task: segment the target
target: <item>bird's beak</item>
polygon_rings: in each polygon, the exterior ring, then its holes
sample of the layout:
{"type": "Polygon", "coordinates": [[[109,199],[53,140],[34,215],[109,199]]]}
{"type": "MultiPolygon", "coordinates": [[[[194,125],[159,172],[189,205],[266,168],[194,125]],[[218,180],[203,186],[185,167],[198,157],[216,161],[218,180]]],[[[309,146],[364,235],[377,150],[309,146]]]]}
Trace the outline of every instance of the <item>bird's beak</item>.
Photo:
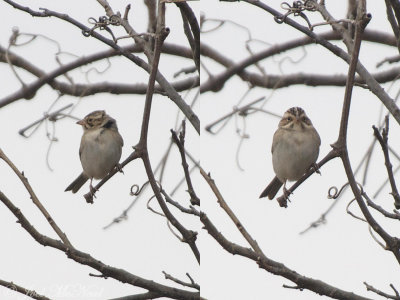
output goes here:
{"type": "Polygon", "coordinates": [[[75,123],[79,125],[84,125],[84,120],[81,120],[79,121],[75,123]]]}

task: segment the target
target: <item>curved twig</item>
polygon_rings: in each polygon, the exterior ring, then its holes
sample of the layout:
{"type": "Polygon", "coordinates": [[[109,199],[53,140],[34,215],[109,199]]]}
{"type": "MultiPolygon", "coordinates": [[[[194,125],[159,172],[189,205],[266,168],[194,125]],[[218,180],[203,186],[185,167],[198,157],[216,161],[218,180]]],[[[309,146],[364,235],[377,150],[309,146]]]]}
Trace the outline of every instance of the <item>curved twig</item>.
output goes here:
{"type": "Polygon", "coordinates": [[[103,275],[110,278],[113,278],[121,282],[126,283],[143,288],[158,294],[175,299],[180,299],[197,300],[199,296],[199,293],[190,292],[174,287],[175,288],[160,284],[152,280],[148,280],[128,272],[120,268],[116,268],[106,264],[88,254],[77,249],[68,247],[62,242],[42,234],[33,227],[23,214],[21,210],[17,207],[0,191],[0,199],[17,218],[22,227],[41,245],[57,249],[67,254],[68,258],[73,260],[83,265],[89,266],[98,271],[103,275]]]}
{"type": "MultiPolygon", "coordinates": [[[[163,75],[157,70],[155,74],[155,78],[160,85],[161,85],[168,96],[179,108],[188,119],[197,132],[200,133],[200,122],[197,116],[176,91],[169,83],[163,75]]],[[[38,12],[18,4],[10,0],[3,0],[15,8],[28,13],[35,17],[55,17],[72,24],[82,30],[88,30],[88,27],[67,15],[46,9],[42,9],[42,11],[38,12]]],[[[150,66],[143,60],[137,56],[125,50],[119,46],[113,41],[106,38],[96,32],[92,32],[92,36],[116,50],[122,55],[146,71],[151,74],[150,66]]],[[[146,47],[144,50],[146,54],[146,47]]]]}

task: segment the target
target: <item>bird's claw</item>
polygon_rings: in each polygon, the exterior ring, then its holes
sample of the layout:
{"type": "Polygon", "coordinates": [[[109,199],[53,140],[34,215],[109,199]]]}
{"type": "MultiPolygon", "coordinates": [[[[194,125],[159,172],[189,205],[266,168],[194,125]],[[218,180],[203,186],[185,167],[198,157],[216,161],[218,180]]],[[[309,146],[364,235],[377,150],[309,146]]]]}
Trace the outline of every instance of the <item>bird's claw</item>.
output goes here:
{"type": "Polygon", "coordinates": [[[315,163],[314,163],[311,168],[315,171],[314,172],[320,175],[321,175],[321,173],[317,164],[315,163]]]}
{"type": "Polygon", "coordinates": [[[122,173],[123,175],[124,173],[122,169],[122,165],[119,163],[117,163],[115,167],[117,170],[117,171],[122,173]]]}

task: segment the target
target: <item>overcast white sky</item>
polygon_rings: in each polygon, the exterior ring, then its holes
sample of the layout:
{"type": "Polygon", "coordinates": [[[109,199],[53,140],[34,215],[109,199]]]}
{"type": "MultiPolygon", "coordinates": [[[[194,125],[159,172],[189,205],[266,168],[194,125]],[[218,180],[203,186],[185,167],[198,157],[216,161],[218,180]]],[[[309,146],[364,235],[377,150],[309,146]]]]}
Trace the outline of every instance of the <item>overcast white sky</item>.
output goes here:
{"type": "MultiPolygon", "coordinates": [[[[32,101],[21,100],[0,110],[0,146],[19,169],[24,171],[39,198],[58,224],[77,248],[110,265],[123,268],[137,275],[163,283],[173,285],[164,279],[163,270],[185,281],[187,271],[198,283],[200,279],[199,268],[188,246],[184,246],[171,234],[164,219],[146,209],[146,203],[151,194],[147,191],[130,212],[128,220],[105,231],[101,229],[119,215],[133,200],[129,193],[132,184],[142,184],[147,180],[141,161],[135,161],[124,168],[124,175],[118,174],[101,189],[93,205],[87,204],[82,195],[88,191],[87,186],[76,194],[63,192],[67,185],[81,173],[78,151],[82,130],[73,119],[64,119],[55,125],[58,142],[54,143],[49,155],[50,171],[46,164],[46,155],[49,143],[46,134],[46,127],[44,123],[31,138],[25,139],[18,135],[18,130],[40,118],[56,98],[57,94],[47,87],[43,87],[32,101]]],[[[87,276],[96,271],[67,259],[65,255],[56,250],[38,245],[16,222],[16,218],[1,204],[0,211],[0,230],[2,254],[0,260],[0,278],[19,284],[55,299],[105,299],[139,293],[145,291],[110,279],[106,280],[87,276]]],[[[59,42],[62,50],[77,55],[87,55],[109,48],[92,38],[85,38],[77,28],[60,20],[52,19],[36,19],[0,1],[0,13],[2,20],[0,31],[0,44],[6,48],[13,25],[18,27],[21,32],[44,35],[59,42]]],[[[138,142],[145,95],[135,96],[101,94],[96,96],[85,98],[73,112],[74,116],[81,118],[93,110],[103,109],[117,120],[119,129],[125,141],[122,159],[127,157],[138,142]]],[[[177,110],[175,105],[165,97],[155,96],[149,135],[149,148],[153,168],[158,163],[170,139],[170,129],[175,127],[177,110]]],[[[30,200],[26,191],[8,167],[1,161],[0,166],[1,189],[25,214],[39,231],[56,238],[49,225],[30,200]]],[[[34,9],[44,7],[68,14],[86,24],[89,17],[97,18],[105,14],[103,8],[95,1],[86,1],[83,10],[82,3],[45,1],[17,1],[34,9]]],[[[112,67],[104,74],[89,73],[90,82],[147,83],[147,74],[125,59],[112,59],[112,67]]],[[[56,44],[39,37],[35,42],[25,47],[14,50],[45,70],[51,70],[57,67],[54,54],[57,50],[56,44]]],[[[123,12],[128,3],[132,4],[131,12],[132,24],[138,32],[145,32],[147,27],[147,12],[142,2],[112,1],[113,9],[123,12]]],[[[168,7],[167,22],[171,29],[168,41],[188,45],[182,29],[180,13],[173,4],[168,7]]],[[[167,179],[162,186],[170,192],[183,175],[178,152],[174,151],[165,174],[167,179]]],[[[1,86],[1,99],[20,87],[8,67],[2,64],[0,68],[1,86]]],[[[194,65],[190,60],[180,60],[170,56],[161,58],[161,71],[169,78],[181,68],[194,65]]],[[[188,123],[186,147],[195,157],[199,157],[199,137],[188,123]]],[[[0,287],[0,299],[23,299],[27,298],[0,287]]],[[[199,232],[198,222],[192,217],[183,217],[182,223],[199,232]]],[[[74,97],[63,96],[55,106],[62,107],[70,103],[78,103],[74,97]]],[[[184,185],[175,198],[185,204],[188,199],[184,185]]],[[[85,83],[84,75],[78,71],[71,74],[76,82],[85,83]]],[[[100,62],[83,68],[83,73],[93,66],[102,71],[108,64],[100,62]]],[[[30,82],[35,78],[24,72],[19,72],[25,81],[30,82]]],[[[72,61],[74,57],[62,55],[63,62],[72,61]]],[[[194,91],[187,96],[186,100],[190,103],[194,96],[194,91]]],[[[193,8],[198,10],[198,3],[192,3],[193,8]]],[[[52,133],[52,123],[47,126],[52,133]]],[[[117,33],[122,35],[123,31],[119,29],[117,33]]]]}
{"type": "MultiPolygon", "coordinates": [[[[44,86],[32,101],[21,100],[0,110],[0,147],[20,169],[24,171],[39,198],[75,246],[106,263],[156,281],[171,284],[163,279],[162,269],[184,280],[187,271],[201,284],[201,294],[208,299],[322,299],[314,293],[282,288],[288,281],[259,269],[256,263],[227,253],[190,218],[184,218],[185,224],[201,232],[201,248],[202,262],[200,270],[187,247],[181,245],[166,227],[165,220],[146,210],[146,195],[130,211],[128,220],[105,231],[101,229],[121,213],[133,199],[128,193],[130,185],[146,181],[142,165],[139,161],[129,165],[100,190],[94,205],[87,205],[82,196],[85,190],[76,194],[64,193],[64,189],[81,171],[78,153],[81,131],[71,118],[56,123],[56,142],[48,155],[52,171],[45,165],[48,141],[44,124],[29,140],[17,135],[18,130],[40,117],[56,99],[56,93],[44,86]]],[[[237,167],[236,156],[239,140],[233,118],[217,137],[202,131],[201,146],[195,131],[188,126],[187,148],[197,157],[201,157],[203,168],[211,173],[227,202],[267,255],[304,275],[322,280],[337,287],[373,298],[378,298],[364,289],[363,280],[390,293],[389,283],[398,286],[399,268],[392,255],[382,250],[372,239],[365,224],[346,214],[345,208],[352,195],[347,191],[324,225],[303,235],[298,235],[333,202],[326,197],[329,187],[343,185],[345,179],[340,160],[331,161],[321,169],[322,176],[314,175],[295,192],[287,209],[280,208],[276,202],[257,198],[273,176],[270,152],[271,140],[279,119],[259,112],[246,120],[246,131],[251,137],[244,142],[238,156],[243,172],[237,167]]],[[[108,279],[93,278],[87,275],[96,271],[67,259],[63,253],[37,244],[15,221],[15,217],[4,206],[0,206],[0,231],[2,251],[0,258],[0,279],[12,281],[56,299],[104,299],[138,293],[142,290],[108,279]]],[[[344,88],[315,88],[295,86],[276,91],[264,108],[278,114],[293,106],[303,107],[319,132],[322,140],[320,158],[326,154],[337,137],[344,88]]],[[[18,26],[21,32],[45,35],[60,42],[62,50],[79,55],[88,54],[108,48],[93,39],[83,37],[76,28],[59,20],[33,18],[0,1],[0,13],[3,25],[0,29],[0,45],[6,46],[13,26],[18,26]]],[[[303,36],[290,27],[276,24],[270,15],[242,2],[229,3],[207,0],[189,3],[197,11],[202,10],[207,18],[231,20],[248,28],[254,38],[272,45],[303,36]]],[[[129,155],[139,136],[144,96],[104,95],[85,98],[74,111],[73,116],[81,117],[96,109],[104,109],[116,119],[125,143],[122,159],[129,155]]],[[[372,125],[379,121],[380,100],[366,91],[356,87],[351,110],[349,137],[350,156],[354,168],[372,139],[372,125]]],[[[307,56],[298,64],[291,63],[286,57],[296,60],[303,56],[303,51],[298,49],[267,60],[262,64],[268,73],[279,74],[279,61],[286,59],[281,65],[282,72],[311,72],[327,74],[342,74],[347,72],[347,65],[326,50],[314,45],[306,48],[307,56]]],[[[201,96],[201,111],[197,105],[194,109],[200,116],[203,127],[230,111],[237,103],[247,88],[238,78],[232,78],[219,93],[207,93],[201,96]]],[[[155,97],[149,140],[153,167],[158,162],[169,140],[169,129],[175,126],[176,106],[163,97],[155,97]]],[[[0,188],[43,233],[55,237],[50,227],[31,202],[26,191],[4,163],[0,163],[0,188]]],[[[243,45],[248,33],[237,26],[228,24],[216,31],[202,36],[202,41],[232,59],[241,60],[248,55],[243,45]]],[[[202,209],[226,237],[242,245],[247,246],[232,223],[221,209],[204,181],[199,178],[196,185],[202,199],[202,209]]],[[[87,1],[85,9],[79,3],[44,1],[17,1],[32,8],[45,7],[68,14],[82,22],[105,13],[96,1],[87,1]]],[[[104,75],[91,74],[90,81],[147,82],[147,75],[123,59],[112,60],[112,68],[104,75]]],[[[47,71],[56,68],[54,57],[56,49],[53,43],[40,38],[33,43],[16,51],[47,71]]],[[[361,60],[371,71],[382,58],[396,54],[396,49],[362,44],[361,60]]],[[[369,178],[365,189],[371,196],[384,179],[385,172],[382,155],[379,150],[374,152],[369,178]]],[[[368,10],[374,16],[368,27],[390,32],[383,2],[368,1],[368,10]]],[[[168,8],[167,25],[172,29],[168,40],[188,45],[183,35],[180,17],[175,7],[168,8]]],[[[0,99],[18,89],[19,85],[7,66],[0,65],[1,83],[0,99]]],[[[132,3],[131,18],[134,27],[140,32],[146,31],[146,13],[142,2],[132,3]]],[[[170,76],[182,67],[190,66],[191,62],[164,56],[161,61],[162,72],[170,76]]],[[[165,188],[171,190],[182,175],[176,152],[171,161],[165,188]]],[[[336,18],[344,17],[345,3],[327,0],[327,7],[336,18]]],[[[392,201],[387,187],[376,201],[391,210],[392,201]]],[[[391,119],[390,144],[398,148],[400,144],[394,137],[399,133],[397,124],[391,119]]],[[[29,299],[0,287],[0,299],[29,299]]],[[[399,236],[400,231],[395,223],[379,218],[391,234],[399,236]]],[[[245,101],[272,94],[270,90],[254,89],[245,101]]],[[[122,11],[129,1],[109,1],[115,10],[122,11]]],[[[205,59],[206,68],[217,74],[223,69],[205,59]]],[[[76,102],[75,98],[63,96],[56,107],[76,102]]],[[[260,42],[252,45],[258,50],[268,46],[260,42]]],[[[278,10],[281,1],[274,0],[269,3],[278,10]]],[[[21,71],[24,79],[30,82],[34,78],[21,71]]],[[[187,200],[182,190],[176,197],[180,200],[187,200]]],[[[83,75],[75,72],[76,81],[84,80],[83,75]]],[[[394,96],[399,87],[395,85],[389,93],[394,96]]],[[[237,118],[237,124],[243,130],[242,118],[237,118]]],[[[103,69],[106,63],[102,62],[94,66],[103,69]]],[[[311,16],[312,22],[319,22],[321,18],[311,16]]],[[[316,32],[325,32],[327,28],[321,27],[316,32]]],[[[192,100],[193,93],[185,99],[192,100]]]]}
{"type": "MultiPolygon", "coordinates": [[[[247,229],[257,241],[268,257],[281,262],[305,276],[320,279],[339,288],[361,294],[376,299],[376,295],[366,292],[363,280],[390,293],[389,283],[397,284],[400,275],[398,265],[393,256],[380,248],[372,239],[365,224],[346,214],[345,207],[353,196],[347,191],[328,218],[327,224],[302,235],[298,233],[319,217],[333,201],[326,198],[329,187],[334,185],[339,187],[345,183],[344,171],[339,160],[332,161],[321,169],[322,176],[314,175],[291,195],[292,201],[287,209],[280,208],[276,202],[257,198],[261,192],[273,177],[270,149],[273,135],[279,119],[263,113],[256,113],[246,119],[246,132],[251,137],[244,141],[238,156],[240,164],[244,171],[240,171],[236,163],[237,150],[240,140],[236,132],[237,128],[244,129],[242,118],[233,119],[217,136],[202,132],[201,147],[202,166],[211,173],[225,199],[247,229]]],[[[282,288],[283,284],[293,285],[288,281],[258,269],[257,264],[243,258],[226,254],[224,250],[214,248],[216,242],[203,233],[202,262],[202,294],[212,299],[322,299],[319,295],[309,292],[282,288]]],[[[321,136],[320,159],[330,151],[330,145],[337,137],[344,92],[344,87],[315,88],[299,86],[276,90],[264,109],[282,115],[290,106],[303,106],[321,136]]],[[[288,26],[276,24],[268,13],[242,2],[225,2],[203,1],[202,10],[207,18],[231,20],[249,29],[253,38],[272,45],[290,40],[303,35],[288,26]]],[[[375,96],[359,88],[355,87],[349,126],[349,150],[353,168],[358,164],[361,156],[372,140],[372,125],[378,123],[380,103],[375,96]]],[[[267,74],[279,74],[279,62],[284,73],[297,72],[308,72],[320,74],[347,74],[347,65],[326,50],[315,44],[306,48],[306,57],[298,64],[291,63],[288,57],[295,61],[305,54],[299,49],[278,55],[261,63],[267,74]]],[[[236,77],[230,80],[218,94],[208,93],[202,95],[201,118],[203,128],[231,110],[247,90],[247,86],[236,77]]],[[[235,25],[226,24],[217,31],[202,35],[202,42],[211,45],[231,59],[239,61],[249,56],[243,44],[248,37],[246,31],[235,25]]],[[[228,238],[244,246],[248,246],[229,219],[219,207],[208,187],[202,184],[202,208],[228,238]]],[[[398,54],[395,48],[372,46],[366,43],[361,48],[361,60],[371,71],[375,71],[375,64],[385,57],[398,54]]],[[[381,151],[376,147],[365,191],[372,195],[383,180],[385,173],[381,151]]],[[[390,26],[385,19],[385,7],[383,2],[367,1],[368,12],[373,16],[368,28],[391,32],[390,26]]],[[[326,1],[327,8],[335,18],[344,18],[346,9],[345,1],[326,1]]],[[[263,96],[269,97],[272,91],[256,88],[247,97],[244,104],[263,96]]],[[[392,211],[392,201],[387,187],[376,201],[392,211]]],[[[391,119],[390,143],[398,150],[398,125],[391,119]]],[[[379,218],[391,233],[398,236],[400,232],[395,222],[387,222],[379,218]]],[[[219,74],[223,69],[204,58],[207,68],[214,74],[219,74]]],[[[281,1],[265,1],[278,11],[281,1]]],[[[317,13],[310,17],[312,22],[322,22],[317,13]]],[[[262,42],[253,42],[254,49],[266,47],[262,42]]],[[[391,91],[392,97],[399,90],[396,84],[391,91]]],[[[315,32],[325,32],[328,28],[320,27],[315,32]]],[[[211,22],[206,24],[209,29],[213,26],[211,22]]],[[[353,212],[360,213],[353,205],[353,212]]],[[[304,25],[304,20],[296,19],[304,25]]]]}

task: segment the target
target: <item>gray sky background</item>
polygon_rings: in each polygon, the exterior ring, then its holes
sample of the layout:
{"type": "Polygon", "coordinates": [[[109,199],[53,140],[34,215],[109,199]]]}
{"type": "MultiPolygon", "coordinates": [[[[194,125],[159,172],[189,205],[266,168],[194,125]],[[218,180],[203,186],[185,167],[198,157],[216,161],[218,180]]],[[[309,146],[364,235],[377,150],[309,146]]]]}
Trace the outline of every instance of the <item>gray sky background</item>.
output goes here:
{"type": "MultiPolygon", "coordinates": [[[[134,198],[128,194],[133,183],[141,185],[147,180],[141,161],[135,161],[124,168],[124,174],[118,174],[99,191],[93,205],[86,204],[83,194],[89,191],[87,186],[76,194],[64,193],[65,187],[81,173],[81,168],[78,153],[82,130],[70,117],[55,123],[55,131],[58,142],[54,143],[49,154],[50,171],[46,164],[46,155],[49,143],[44,123],[31,138],[25,139],[18,135],[18,130],[40,118],[55,100],[58,95],[48,87],[43,87],[32,101],[21,100],[0,110],[0,146],[19,169],[24,171],[39,198],[58,224],[77,248],[110,265],[123,268],[137,275],[173,286],[174,284],[164,279],[163,270],[186,281],[186,272],[190,273],[196,281],[200,281],[199,268],[191,251],[173,236],[167,227],[165,219],[149,211],[145,206],[152,193],[146,192],[130,212],[128,220],[103,231],[103,227],[120,215],[134,198]]],[[[145,291],[110,279],[106,280],[87,276],[97,271],[67,259],[64,254],[56,250],[38,245],[19,225],[15,223],[16,219],[5,206],[0,206],[0,232],[2,249],[0,278],[14,282],[55,299],[105,299],[139,293],[145,291]]],[[[87,55],[109,48],[92,38],[85,38],[77,28],[60,20],[47,18],[43,19],[33,18],[0,1],[0,12],[3,25],[0,29],[0,44],[6,48],[13,26],[18,26],[21,32],[44,35],[59,42],[62,50],[77,55],[87,55]]],[[[132,147],[138,143],[145,95],[135,96],[101,94],[83,99],[71,115],[81,118],[95,109],[103,109],[117,120],[119,129],[125,142],[121,159],[125,159],[132,151],[132,147]]],[[[149,135],[149,148],[153,168],[158,163],[170,140],[170,129],[176,127],[177,106],[165,97],[155,96],[149,135]]],[[[1,189],[25,214],[38,230],[52,237],[57,238],[50,226],[29,199],[29,195],[9,168],[1,161],[0,166],[1,189]]],[[[35,9],[43,7],[68,14],[86,25],[88,18],[105,15],[104,9],[95,1],[82,2],[40,1],[17,1],[35,9]]],[[[148,75],[122,57],[111,61],[112,67],[104,74],[89,73],[89,82],[102,82],[147,83],[148,75]]],[[[57,50],[56,45],[43,38],[38,38],[33,44],[12,50],[27,58],[45,70],[54,70],[57,66],[54,55],[57,50]]],[[[110,1],[113,9],[123,12],[128,3],[132,4],[130,15],[134,27],[140,32],[145,32],[147,27],[147,13],[142,1],[135,3],[127,1],[110,1]]],[[[188,45],[183,32],[179,10],[173,5],[168,5],[167,22],[172,30],[167,41],[188,45]]],[[[171,191],[183,175],[178,152],[174,150],[165,175],[164,190],[171,191]]],[[[161,58],[161,71],[169,78],[182,68],[194,65],[190,60],[182,60],[169,56],[161,58]]],[[[21,88],[8,68],[3,63],[0,67],[1,87],[1,98],[21,88]]],[[[199,137],[188,123],[186,147],[195,157],[199,157],[199,137]]],[[[93,67],[103,71],[107,65],[104,61],[83,68],[71,74],[75,81],[85,83],[84,72],[93,67]]],[[[0,299],[29,299],[4,288],[0,287],[0,299]]],[[[199,232],[198,223],[193,217],[183,217],[182,222],[187,226],[199,232]]],[[[55,108],[78,102],[76,98],[64,96],[56,103],[55,108]]],[[[174,198],[185,203],[188,199],[184,185],[174,198]]],[[[25,72],[19,72],[25,81],[30,82],[36,79],[25,72]]],[[[67,54],[60,56],[64,63],[76,59],[67,54]]],[[[187,95],[181,94],[190,103],[195,95],[194,91],[187,95]]],[[[116,29],[116,34],[125,35],[122,29],[116,29]]],[[[198,3],[192,3],[193,8],[198,10],[198,3]]],[[[48,131],[52,133],[52,124],[48,124],[48,131]]],[[[178,125],[182,119],[181,114],[178,119],[178,125]]],[[[121,41],[122,46],[129,41],[121,41]]]]}
{"type": "MultiPolygon", "coordinates": [[[[278,118],[260,112],[247,117],[244,130],[251,137],[243,142],[237,157],[244,171],[240,171],[236,163],[237,151],[240,140],[236,131],[238,127],[243,134],[244,127],[242,118],[232,119],[218,135],[214,136],[204,131],[202,135],[202,164],[206,171],[210,171],[226,201],[269,258],[281,262],[305,276],[320,279],[339,288],[361,294],[376,299],[376,295],[366,292],[364,281],[390,293],[389,283],[397,283],[400,274],[397,263],[393,256],[383,250],[370,236],[366,224],[351,217],[346,212],[346,205],[352,198],[352,194],[347,190],[333,211],[327,216],[327,224],[302,235],[298,234],[320,216],[332,202],[326,197],[330,186],[340,187],[346,182],[341,162],[337,159],[326,164],[321,170],[322,176],[314,175],[293,193],[288,209],[280,208],[276,202],[257,198],[261,192],[273,177],[270,148],[273,134],[279,122],[278,118]]],[[[294,285],[288,281],[259,269],[256,263],[237,256],[227,255],[223,249],[215,250],[215,241],[203,233],[202,262],[202,294],[212,299],[322,299],[319,295],[309,292],[282,288],[283,284],[294,285]]],[[[328,153],[337,137],[345,87],[312,87],[294,86],[274,91],[254,88],[241,105],[263,96],[271,97],[263,109],[282,115],[289,107],[298,106],[303,107],[321,136],[320,159],[328,153]]],[[[202,10],[209,19],[231,20],[245,27],[251,32],[252,38],[273,45],[301,37],[300,33],[286,25],[275,23],[269,14],[244,2],[223,2],[205,1],[202,10]]],[[[267,74],[306,72],[321,74],[347,74],[347,64],[318,45],[310,45],[303,50],[299,49],[278,55],[261,63],[267,74]],[[289,60],[297,61],[304,56],[304,50],[307,55],[298,63],[293,63],[289,60]]],[[[353,170],[372,140],[372,125],[378,123],[381,106],[379,100],[372,93],[355,87],[349,126],[349,149],[353,170]]],[[[248,87],[234,76],[218,94],[208,93],[202,95],[202,128],[232,110],[248,87]]],[[[240,61],[249,55],[243,44],[248,38],[246,30],[228,23],[218,30],[202,36],[202,42],[212,46],[233,60],[240,61]]],[[[202,194],[202,208],[227,238],[244,246],[248,246],[233,224],[220,208],[209,188],[203,183],[202,194]]],[[[374,72],[376,63],[386,57],[396,55],[398,49],[362,43],[361,62],[374,72]]],[[[367,184],[364,188],[371,197],[386,176],[382,152],[376,147],[372,160],[367,184]]],[[[368,28],[392,32],[386,19],[385,4],[378,1],[367,1],[367,9],[373,16],[368,28]]],[[[326,1],[327,8],[336,19],[344,18],[347,1],[326,1]]],[[[389,210],[393,209],[393,202],[387,186],[375,201],[389,210]]],[[[398,150],[398,125],[391,119],[390,144],[398,150]]],[[[378,217],[390,233],[398,236],[400,232],[397,224],[378,217]]],[[[219,74],[223,69],[206,59],[202,60],[213,74],[219,74]]],[[[316,13],[307,13],[312,23],[321,22],[321,17],[316,13]]],[[[252,42],[253,49],[263,49],[267,47],[262,42],[252,42]]],[[[271,6],[280,11],[280,1],[266,1],[271,6]]],[[[399,87],[396,83],[389,92],[392,97],[397,93],[399,87]]],[[[326,32],[328,27],[316,27],[315,32],[326,32]]],[[[352,205],[352,212],[361,215],[356,205],[352,205]]],[[[217,25],[207,21],[208,28],[217,25]]],[[[306,25],[300,17],[295,20],[306,25]]],[[[398,165],[397,161],[393,158],[394,167],[398,165]]]]}
{"type": "MultiPolygon", "coordinates": [[[[121,213],[132,201],[128,188],[135,183],[143,183],[146,178],[140,161],[131,163],[100,190],[94,205],[87,205],[82,196],[87,190],[74,194],[64,193],[64,188],[81,172],[78,151],[82,131],[73,119],[63,119],[55,124],[58,141],[53,145],[49,155],[50,171],[46,165],[46,152],[49,144],[44,124],[30,139],[20,137],[17,131],[42,116],[58,95],[44,86],[32,101],[21,100],[0,110],[0,146],[19,169],[24,171],[39,198],[76,247],[113,266],[120,267],[140,276],[169,284],[163,278],[162,269],[182,279],[188,271],[201,285],[201,294],[208,299],[322,299],[314,293],[282,288],[288,281],[260,270],[254,262],[228,254],[190,218],[184,218],[185,224],[200,231],[202,261],[200,270],[189,250],[173,237],[163,219],[146,209],[147,196],[142,197],[130,212],[128,220],[105,231],[101,228],[121,213]]],[[[287,209],[280,208],[276,202],[257,197],[273,177],[270,149],[273,135],[279,119],[260,112],[246,118],[246,131],[250,136],[243,144],[238,156],[243,172],[237,167],[236,156],[239,140],[236,131],[238,125],[243,130],[243,119],[232,120],[216,137],[202,131],[201,141],[188,123],[187,147],[197,157],[201,157],[203,168],[211,173],[227,202],[267,255],[306,276],[320,279],[337,287],[373,298],[378,298],[364,289],[363,280],[390,293],[389,283],[398,284],[399,268],[392,255],[382,250],[369,234],[366,224],[349,216],[344,209],[353,196],[348,190],[329,216],[326,224],[303,235],[298,235],[333,202],[326,197],[329,187],[345,184],[345,177],[340,160],[333,160],[321,169],[322,176],[314,175],[295,192],[287,209]]],[[[142,290],[108,279],[93,278],[87,275],[96,271],[67,259],[63,253],[39,245],[15,222],[16,218],[4,206],[0,208],[0,232],[2,248],[0,279],[12,281],[56,299],[103,299],[137,293],[142,290]]],[[[320,159],[328,152],[337,135],[344,92],[344,88],[315,88],[294,86],[274,91],[255,88],[244,101],[250,101],[262,96],[272,96],[264,108],[280,115],[291,106],[303,106],[321,136],[320,159]]],[[[21,32],[45,35],[60,42],[63,51],[84,55],[108,48],[91,38],[86,38],[73,26],[56,19],[36,19],[0,1],[0,12],[3,24],[0,28],[0,45],[6,46],[13,26],[18,26],[21,32]]],[[[270,15],[245,3],[203,0],[189,3],[197,11],[202,10],[207,18],[231,20],[248,28],[254,38],[272,45],[303,36],[289,26],[276,24],[270,15]]],[[[104,109],[116,119],[125,143],[122,159],[126,157],[138,140],[144,100],[144,96],[102,95],[84,98],[72,114],[79,118],[96,109],[104,109]]],[[[378,124],[381,106],[379,100],[367,91],[355,87],[349,126],[349,141],[350,157],[354,169],[372,139],[372,124],[378,124]]],[[[304,51],[299,49],[278,55],[261,63],[268,73],[312,72],[327,74],[347,74],[347,65],[320,46],[314,45],[306,48],[306,55],[300,63],[292,63],[288,57],[295,61],[304,56],[304,51]]],[[[201,96],[201,108],[197,105],[194,110],[201,116],[202,128],[233,109],[248,88],[234,76],[220,93],[207,93],[201,96]]],[[[153,167],[158,162],[169,140],[169,129],[175,127],[177,110],[174,104],[163,97],[156,97],[153,109],[149,140],[153,167]]],[[[55,238],[53,231],[31,202],[21,183],[4,163],[0,163],[0,188],[25,214],[40,231],[55,238]]],[[[226,24],[217,31],[202,35],[202,41],[238,62],[249,55],[243,44],[248,37],[246,31],[236,25],[226,24]]],[[[209,188],[199,176],[196,184],[202,199],[202,209],[226,237],[242,245],[247,246],[233,224],[219,206],[209,188]]],[[[44,7],[68,14],[84,23],[89,18],[104,15],[103,9],[94,1],[79,3],[44,1],[18,1],[33,8],[44,7]]],[[[103,75],[90,72],[90,82],[147,82],[147,75],[123,59],[114,59],[110,70],[103,75]]],[[[57,47],[51,42],[40,38],[28,46],[13,50],[49,71],[57,67],[54,57],[57,47]]],[[[372,196],[386,176],[382,153],[376,147],[365,191],[372,196]]],[[[396,54],[396,49],[363,43],[360,60],[372,71],[379,60],[396,54]]],[[[374,16],[368,27],[391,32],[382,2],[368,0],[368,11],[374,16]]],[[[172,30],[168,40],[187,45],[182,29],[180,16],[174,6],[168,9],[167,24],[172,30]]],[[[21,87],[5,64],[0,66],[1,98],[21,87]]],[[[132,3],[131,18],[133,26],[140,32],[145,32],[147,15],[142,2],[132,3]]],[[[182,175],[179,158],[176,152],[172,158],[164,188],[171,190],[182,175]]],[[[163,55],[160,70],[169,77],[178,70],[192,64],[163,55]]],[[[342,18],[346,9],[345,1],[326,1],[329,10],[336,18],[342,18]]],[[[393,201],[386,186],[376,202],[391,211],[393,201]]],[[[391,119],[390,143],[395,149],[399,148],[397,123],[391,119]]],[[[396,223],[377,217],[393,236],[400,233],[396,223]]],[[[27,299],[0,287],[0,299],[27,299]]],[[[223,69],[204,58],[205,66],[216,75],[223,69]]],[[[122,11],[129,1],[109,1],[114,9],[122,11]]],[[[75,98],[64,96],[57,102],[57,107],[76,102],[75,98]]],[[[267,46],[256,41],[252,45],[256,51],[267,46]]],[[[84,81],[84,75],[74,71],[75,81],[84,81]]],[[[23,72],[19,72],[28,83],[35,78],[23,72]]],[[[321,18],[315,14],[310,16],[311,22],[320,22],[321,18]]],[[[389,92],[393,96],[397,93],[399,85],[395,84],[389,92]]],[[[184,202],[187,198],[183,190],[176,197],[184,202]]],[[[269,1],[275,9],[279,9],[280,1],[269,1]]],[[[92,66],[104,70],[106,64],[102,62],[92,66]]],[[[321,26],[316,32],[324,32],[329,29],[321,26]]],[[[351,211],[359,214],[355,204],[351,211]]],[[[72,59],[66,54],[65,62],[72,59]]],[[[191,102],[192,92],[186,99],[191,102]]]]}

